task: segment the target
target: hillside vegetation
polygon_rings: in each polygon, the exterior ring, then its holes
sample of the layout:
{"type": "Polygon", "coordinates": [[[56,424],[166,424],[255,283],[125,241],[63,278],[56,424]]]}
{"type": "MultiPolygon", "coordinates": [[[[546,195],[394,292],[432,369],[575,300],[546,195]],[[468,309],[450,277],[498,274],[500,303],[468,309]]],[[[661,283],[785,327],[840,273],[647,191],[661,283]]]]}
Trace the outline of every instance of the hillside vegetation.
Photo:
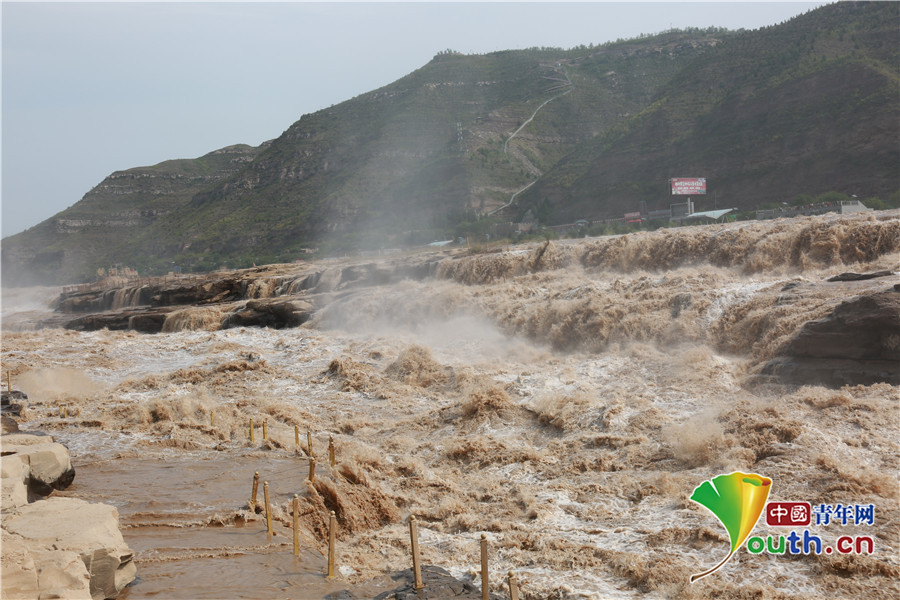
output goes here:
{"type": "MultiPolygon", "coordinates": [[[[523,196],[522,204],[536,209],[541,218],[563,222],[636,210],[641,199],[651,208],[668,206],[668,179],[674,177],[706,177],[719,207],[753,208],[770,200],[786,201],[800,194],[819,194],[833,190],[862,197],[891,197],[900,185],[900,46],[898,42],[899,4],[846,2],[816,10],[781,25],[735,35],[693,61],[659,89],[643,112],[579,146],[523,196]]],[[[697,210],[713,209],[712,196],[697,204],[697,210]]]]}
{"type": "Polygon", "coordinates": [[[236,145],[193,160],[180,160],[114,173],[67,210],[22,233],[3,240],[4,283],[65,282],[89,279],[99,268],[122,262],[144,273],[233,267],[296,259],[307,248],[324,254],[421,244],[467,231],[485,231],[492,222],[517,220],[530,208],[547,224],[620,216],[644,201],[650,208],[667,205],[669,177],[705,177],[719,205],[749,209],[762,202],[831,191],[888,198],[900,188],[900,80],[898,32],[900,5],[893,3],[843,3],[817,9],[783,24],[756,31],[688,30],[571,49],[536,48],[470,56],[444,50],[421,68],[391,84],[301,118],[276,139],[257,148],[236,145]]]}

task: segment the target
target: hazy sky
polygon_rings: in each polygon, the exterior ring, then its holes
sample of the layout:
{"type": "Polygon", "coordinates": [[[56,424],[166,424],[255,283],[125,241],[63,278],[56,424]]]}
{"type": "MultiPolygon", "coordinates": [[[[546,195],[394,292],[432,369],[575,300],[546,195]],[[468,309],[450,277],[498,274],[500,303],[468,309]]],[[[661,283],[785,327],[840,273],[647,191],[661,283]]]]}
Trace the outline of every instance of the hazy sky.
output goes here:
{"type": "Polygon", "coordinates": [[[420,3],[74,3],[7,2],[2,1],[2,236],[29,228],[73,204],[111,172],[177,158],[192,158],[234,143],[256,144],[278,136],[301,116],[387,84],[426,64],[437,52],[448,48],[469,54],[546,45],[567,48],[690,26],[753,29],[785,21],[825,2],[744,2],[420,3]]]}

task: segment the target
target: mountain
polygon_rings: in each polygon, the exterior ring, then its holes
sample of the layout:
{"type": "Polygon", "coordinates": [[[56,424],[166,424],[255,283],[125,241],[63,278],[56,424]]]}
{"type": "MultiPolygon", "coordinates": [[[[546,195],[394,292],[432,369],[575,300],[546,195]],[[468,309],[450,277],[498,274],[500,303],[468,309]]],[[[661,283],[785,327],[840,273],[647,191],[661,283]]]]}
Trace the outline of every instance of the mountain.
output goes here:
{"type": "MultiPolygon", "coordinates": [[[[900,49],[898,42],[899,3],[839,3],[799,16],[784,24],[737,35],[699,57],[659,89],[645,109],[607,134],[590,139],[564,158],[521,198],[521,206],[532,208],[543,220],[563,222],[636,210],[641,200],[651,209],[668,207],[670,199],[667,183],[671,177],[705,177],[719,207],[756,208],[760,203],[835,190],[864,197],[894,195],[900,187],[900,49]]],[[[713,209],[713,197],[707,196],[696,210],[713,209]]]]}
{"type": "Polygon", "coordinates": [[[216,182],[233,176],[254,159],[267,143],[258,148],[242,145],[235,145],[215,151],[196,159],[169,160],[151,167],[140,167],[112,173],[74,205],[24,232],[2,239],[3,284],[64,283],[92,278],[98,268],[119,264],[144,267],[152,262],[141,259],[143,255],[160,264],[166,264],[165,253],[168,248],[156,242],[148,233],[158,223],[167,228],[177,217],[177,212],[196,194],[216,182]]]}
{"type": "Polygon", "coordinates": [[[900,107],[897,30],[900,5],[893,3],[843,3],[820,8],[783,24],[756,31],[688,30],[565,50],[544,47],[471,56],[447,51],[399,81],[299,119],[277,138],[257,148],[234,146],[200,157],[114,173],[73,206],[33,228],[3,240],[4,283],[84,281],[101,268],[120,262],[145,273],[246,266],[255,263],[295,260],[308,247],[323,254],[425,243],[455,234],[483,230],[496,220],[517,220],[529,207],[546,223],[619,216],[643,201],[652,206],[667,204],[667,178],[705,176],[721,205],[751,208],[761,201],[832,190],[886,197],[900,188],[900,107]]]}

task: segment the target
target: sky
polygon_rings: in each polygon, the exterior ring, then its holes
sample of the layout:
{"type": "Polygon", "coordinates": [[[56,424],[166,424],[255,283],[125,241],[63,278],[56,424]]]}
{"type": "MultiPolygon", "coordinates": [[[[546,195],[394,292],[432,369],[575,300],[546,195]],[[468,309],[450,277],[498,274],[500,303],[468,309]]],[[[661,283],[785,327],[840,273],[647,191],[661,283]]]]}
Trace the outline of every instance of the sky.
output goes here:
{"type": "Polygon", "coordinates": [[[567,48],[636,37],[675,28],[717,26],[732,29],[754,29],[780,23],[826,2],[545,2],[261,3],[12,2],[2,1],[2,64],[0,178],[2,237],[18,233],[71,206],[112,172],[178,158],[194,158],[235,143],[255,145],[278,136],[300,117],[390,83],[426,64],[437,52],[448,49],[470,54],[542,46],[567,48]]]}

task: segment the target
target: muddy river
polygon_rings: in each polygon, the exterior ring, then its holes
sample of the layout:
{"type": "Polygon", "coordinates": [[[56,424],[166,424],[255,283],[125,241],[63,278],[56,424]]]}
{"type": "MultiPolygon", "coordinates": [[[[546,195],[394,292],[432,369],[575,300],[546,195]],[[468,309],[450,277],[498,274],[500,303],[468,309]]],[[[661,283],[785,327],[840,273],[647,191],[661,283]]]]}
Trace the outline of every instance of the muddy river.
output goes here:
{"type": "MultiPolygon", "coordinates": [[[[825,217],[714,229],[722,244],[707,240],[701,249],[687,247],[691,236],[557,243],[541,251],[542,268],[514,269],[509,265],[536,259],[534,251],[509,248],[477,263],[448,265],[437,277],[338,293],[301,328],[208,330],[196,320],[186,329],[153,335],[124,331],[3,331],[2,367],[29,396],[23,428],[46,430],[69,447],[77,475],[65,494],[117,506],[125,540],[135,552],[138,576],[123,598],[320,598],[342,590],[367,598],[397,587],[390,574],[410,567],[406,522],[417,516],[423,561],[477,581],[480,536],[486,534],[490,546],[492,591],[505,594],[505,575],[515,570],[524,598],[895,598],[900,596],[900,453],[900,388],[883,383],[832,388],[751,383],[753,375],[804,322],[823,317],[845,299],[900,283],[900,253],[865,218],[843,221],[825,217]],[[729,551],[729,535],[712,513],[689,498],[702,481],[735,471],[772,478],[770,501],[803,501],[815,506],[875,506],[873,523],[812,524],[807,528],[832,547],[840,536],[873,538],[872,553],[752,553],[743,547],[715,574],[690,584],[689,577],[718,563],[729,551]],[[269,484],[275,533],[268,536],[264,517],[248,506],[254,472],[269,484]],[[337,578],[324,579],[328,510],[338,516],[337,578]],[[825,278],[843,271],[895,270],[893,277],[826,285],[825,278]],[[300,497],[302,551],[292,555],[291,501],[300,497]],[[315,484],[308,485],[308,430],[317,460],[315,484]],[[334,440],[336,465],[329,465],[328,440],[334,440]],[[781,290],[794,283],[789,301],[781,290]]],[[[760,519],[753,534],[763,539],[786,532],[760,519]]],[[[11,300],[5,296],[4,326],[16,320],[11,300]]]]}

